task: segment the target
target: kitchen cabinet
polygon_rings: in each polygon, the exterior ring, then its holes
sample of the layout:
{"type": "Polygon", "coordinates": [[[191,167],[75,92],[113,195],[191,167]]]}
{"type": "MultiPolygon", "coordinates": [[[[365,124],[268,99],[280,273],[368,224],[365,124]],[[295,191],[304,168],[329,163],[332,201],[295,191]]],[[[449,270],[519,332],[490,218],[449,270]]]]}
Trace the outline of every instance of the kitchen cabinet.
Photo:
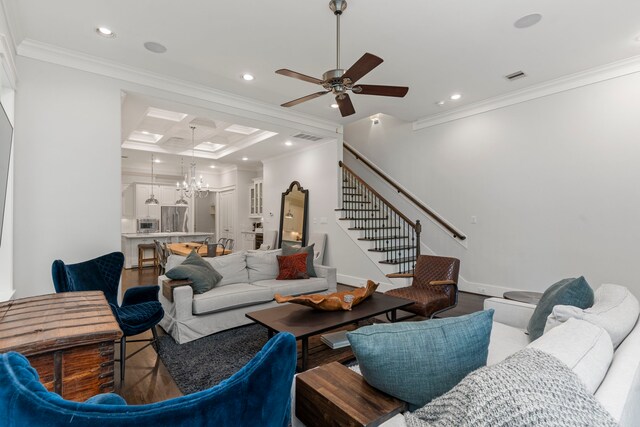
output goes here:
{"type": "MultiPolygon", "coordinates": [[[[158,199],[161,205],[175,205],[176,201],[180,199],[180,194],[174,186],[170,186],[162,185],[159,192],[158,199]]],[[[186,197],[185,200],[190,201],[186,197]]]]}
{"type": "MultiPolygon", "coordinates": [[[[148,217],[160,219],[161,215],[161,205],[174,205],[180,196],[175,186],[167,185],[159,185],[155,184],[153,187],[155,197],[159,200],[159,205],[153,206],[146,205],[144,202],[149,198],[151,191],[151,184],[134,183],[125,187],[122,192],[122,214],[123,218],[135,219],[148,217]]],[[[193,199],[185,198],[189,204],[190,211],[192,211],[193,203],[193,199]]]]}
{"type": "Polygon", "coordinates": [[[262,217],[263,211],[263,182],[262,178],[254,178],[253,183],[250,187],[250,218],[258,218],[262,217]]]}

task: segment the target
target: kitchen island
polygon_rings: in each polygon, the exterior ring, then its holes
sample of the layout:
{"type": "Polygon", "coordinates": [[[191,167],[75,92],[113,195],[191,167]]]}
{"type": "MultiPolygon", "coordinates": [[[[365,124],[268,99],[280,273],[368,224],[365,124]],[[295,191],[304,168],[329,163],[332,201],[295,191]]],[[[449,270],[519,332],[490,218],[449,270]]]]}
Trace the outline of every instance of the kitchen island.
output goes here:
{"type": "Polygon", "coordinates": [[[138,244],[153,243],[155,239],[162,243],[178,243],[196,241],[202,241],[209,237],[213,240],[215,235],[214,233],[180,232],[160,232],[156,233],[122,233],[121,241],[122,251],[125,256],[125,268],[137,268],[138,264],[138,244]]]}

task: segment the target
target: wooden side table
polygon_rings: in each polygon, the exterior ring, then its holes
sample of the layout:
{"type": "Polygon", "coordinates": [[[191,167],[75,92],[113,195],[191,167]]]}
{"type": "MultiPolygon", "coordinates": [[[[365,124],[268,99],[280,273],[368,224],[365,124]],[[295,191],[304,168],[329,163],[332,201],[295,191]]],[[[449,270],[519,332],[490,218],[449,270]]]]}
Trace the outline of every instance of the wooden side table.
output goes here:
{"type": "Polygon", "coordinates": [[[307,427],[336,426],[378,426],[397,414],[406,410],[406,403],[388,395],[370,386],[363,377],[337,362],[332,363],[309,370],[297,375],[296,380],[296,415],[307,427]]]}
{"type": "Polygon", "coordinates": [[[54,391],[67,400],[83,401],[99,393],[112,392],[114,388],[114,341],[120,339],[122,333],[104,296],[101,291],[52,294],[14,300],[0,304],[0,353],[15,351],[26,356],[39,375],[40,380],[49,391],[54,391]]]}
{"type": "Polygon", "coordinates": [[[536,305],[538,304],[543,294],[538,292],[524,291],[508,291],[503,294],[503,298],[506,299],[536,305]]]}

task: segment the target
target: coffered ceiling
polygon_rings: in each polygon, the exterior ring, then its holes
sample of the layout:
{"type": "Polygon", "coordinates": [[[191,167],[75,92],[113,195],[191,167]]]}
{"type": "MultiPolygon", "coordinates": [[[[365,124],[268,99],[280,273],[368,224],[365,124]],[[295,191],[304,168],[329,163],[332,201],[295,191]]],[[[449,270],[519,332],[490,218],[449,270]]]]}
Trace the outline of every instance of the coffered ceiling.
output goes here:
{"type": "MultiPolygon", "coordinates": [[[[411,89],[404,99],[359,95],[351,96],[357,113],[344,119],[330,105],[332,100],[328,95],[294,107],[298,111],[341,123],[347,123],[379,112],[410,120],[414,120],[640,54],[640,2],[633,0],[606,1],[598,0],[407,0],[391,2],[387,0],[350,0],[342,19],[342,64],[348,66],[367,51],[382,57],[386,61],[361,80],[362,84],[408,85],[411,89]],[[540,22],[528,28],[517,28],[513,25],[519,18],[536,13],[542,16],[540,22]],[[527,78],[509,81],[503,76],[519,70],[526,72],[527,78]],[[463,96],[455,102],[449,98],[458,92],[463,96]]],[[[35,42],[60,47],[133,67],[190,81],[276,105],[318,91],[318,86],[274,74],[275,69],[287,68],[318,77],[335,66],[335,20],[327,5],[328,0],[230,1],[109,0],[3,0],[9,14],[16,44],[35,42]],[[164,45],[167,51],[160,54],[147,51],[142,44],[150,41],[164,45]],[[94,30],[100,25],[110,27],[117,35],[112,38],[99,37],[94,30]],[[254,81],[241,80],[242,73],[254,74],[254,81]]],[[[232,137],[215,131],[219,138],[232,137]]]]}

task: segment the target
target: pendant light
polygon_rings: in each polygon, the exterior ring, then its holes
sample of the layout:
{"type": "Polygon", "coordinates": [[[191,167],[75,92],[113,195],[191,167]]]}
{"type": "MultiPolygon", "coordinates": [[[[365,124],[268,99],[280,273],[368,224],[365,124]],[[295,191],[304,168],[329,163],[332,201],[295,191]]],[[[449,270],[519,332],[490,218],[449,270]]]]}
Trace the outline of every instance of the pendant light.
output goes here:
{"type": "Polygon", "coordinates": [[[294,217],[290,209],[289,210],[285,215],[285,218],[288,219],[293,219],[294,217]]]}
{"type": "Polygon", "coordinates": [[[151,158],[151,176],[152,182],[151,186],[150,197],[149,198],[145,200],[145,205],[158,205],[159,203],[157,199],[155,197],[153,192],[154,182],[154,156],[152,153],[151,158]]]}

